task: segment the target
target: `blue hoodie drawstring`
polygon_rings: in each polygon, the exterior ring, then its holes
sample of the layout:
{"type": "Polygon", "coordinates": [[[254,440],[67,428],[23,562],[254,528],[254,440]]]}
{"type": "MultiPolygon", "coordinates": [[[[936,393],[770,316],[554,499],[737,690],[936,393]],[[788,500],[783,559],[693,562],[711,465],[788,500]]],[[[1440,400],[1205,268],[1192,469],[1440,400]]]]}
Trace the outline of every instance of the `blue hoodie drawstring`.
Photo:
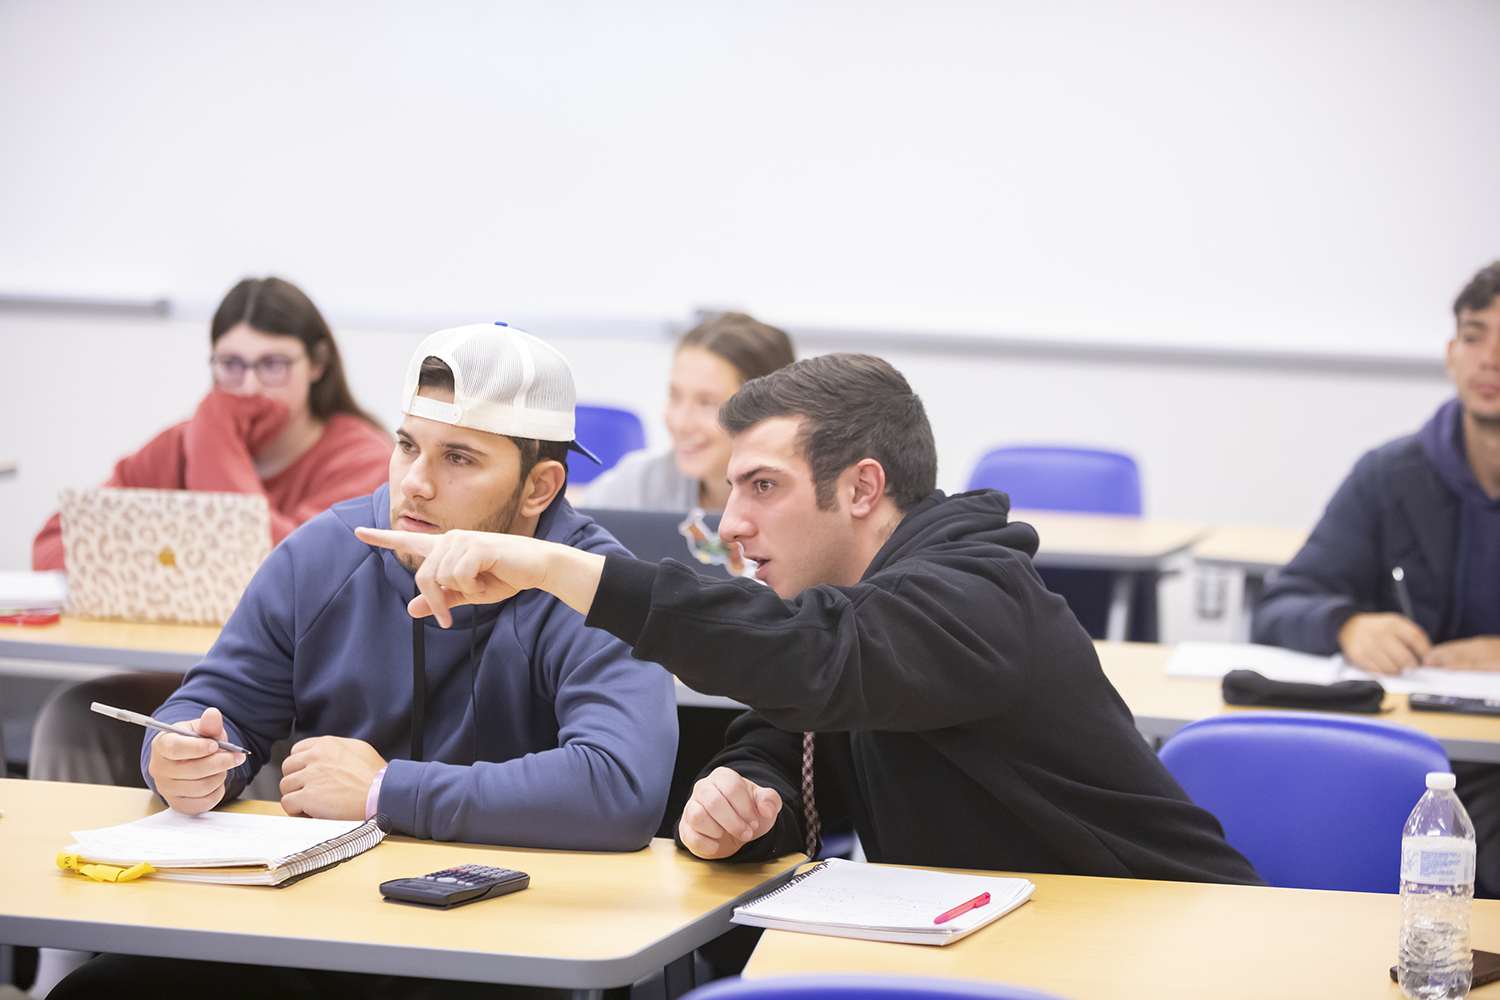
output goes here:
{"type": "MultiPolygon", "coordinates": [[[[411,760],[417,762],[423,761],[427,687],[426,680],[424,619],[413,618],[413,683],[411,725],[411,760]]],[[[477,707],[477,666],[479,657],[477,631],[480,608],[475,608],[471,617],[469,662],[471,683],[470,713],[473,718],[471,737],[471,762],[478,762],[477,707]]]]}

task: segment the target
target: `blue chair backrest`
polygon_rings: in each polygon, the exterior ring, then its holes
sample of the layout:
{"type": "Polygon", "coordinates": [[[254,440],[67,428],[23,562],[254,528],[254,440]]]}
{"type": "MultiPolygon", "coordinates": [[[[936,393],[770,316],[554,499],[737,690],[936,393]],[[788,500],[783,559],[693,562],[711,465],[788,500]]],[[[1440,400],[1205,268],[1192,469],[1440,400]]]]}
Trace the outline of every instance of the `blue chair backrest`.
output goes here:
{"type": "Polygon", "coordinates": [[[969,479],[968,489],[992,488],[1008,493],[1013,507],[1037,509],[1103,513],[1139,516],[1142,510],[1140,478],[1137,463],[1127,455],[1108,451],[1067,447],[1014,446],[995,449],[980,459],[969,479]]]}
{"type": "Polygon", "coordinates": [[[1410,727],[1353,716],[1317,713],[1253,711],[1229,714],[1191,723],[1166,741],[1159,758],[1195,802],[1221,820],[1228,842],[1244,854],[1267,882],[1273,886],[1379,892],[1398,892],[1402,826],[1424,792],[1427,772],[1450,770],[1446,754],[1435,738],[1410,727]]]}
{"type": "Polygon", "coordinates": [[[579,404],[575,408],[575,440],[595,454],[601,460],[598,466],[581,456],[576,456],[569,461],[569,479],[571,484],[585,484],[615,465],[623,455],[645,447],[645,432],[640,418],[634,413],[624,409],[579,404]]]}
{"type": "Polygon", "coordinates": [[[922,977],[818,974],[745,980],[737,978],[720,979],[685,994],[682,1000],[1062,1000],[1057,995],[1000,983],[922,977]]]}

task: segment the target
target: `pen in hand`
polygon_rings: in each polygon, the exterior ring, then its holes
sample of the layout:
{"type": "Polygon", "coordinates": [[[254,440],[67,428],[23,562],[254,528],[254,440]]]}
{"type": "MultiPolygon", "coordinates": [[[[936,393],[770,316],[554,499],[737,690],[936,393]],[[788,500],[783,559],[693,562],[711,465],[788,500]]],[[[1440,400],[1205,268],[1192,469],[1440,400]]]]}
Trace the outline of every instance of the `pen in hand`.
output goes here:
{"type": "MultiPolygon", "coordinates": [[[[210,739],[195,732],[164,723],[148,716],[110,706],[94,701],[90,707],[92,711],[113,718],[145,727],[194,739],[210,739]]],[[[232,743],[218,740],[213,740],[221,749],[248,756],[248,751],[232,743]]]]}
{"type": "Polygon", "coordinates": [[[1403,615],[1414,622],[1415,618],[1409,593],[1404,582],[1404,569],[1400,566],[1396,566],[1391,571],[1395,592],[1403,615]]]}

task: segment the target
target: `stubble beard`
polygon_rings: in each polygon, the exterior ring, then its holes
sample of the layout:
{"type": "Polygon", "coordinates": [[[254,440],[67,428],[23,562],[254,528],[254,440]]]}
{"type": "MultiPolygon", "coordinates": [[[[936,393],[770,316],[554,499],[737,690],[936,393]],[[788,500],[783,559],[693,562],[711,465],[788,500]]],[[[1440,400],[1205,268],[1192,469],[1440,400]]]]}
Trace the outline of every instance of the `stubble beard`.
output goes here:
{"type": "Polygon", "coordinates": [[[1490,432],[1500,432],[1500,413],[1479,413],[1472,410],[1468,410],[1468,415],[1478,427],[1490,432]]]}
{"type": "MultiPolygon", "coordinates": [[[[509,533],[514,524],[522,501],[524,482],[518,484],[514,492],[504,505],[472,528],[461,528],[461,530],[472,530],[496,533],[509,533]]],[[[403,566],[414,572],[420,567],[423,558],[405,553],[396,552],[396,556],[403,566]]],[[[393,506],[391,510],[390,523],[394,525],[400,517],[405,503],[400,507],[393,506]]],[[[453,526],[439,525],[445,531],[454,530],[453,526]]]]}

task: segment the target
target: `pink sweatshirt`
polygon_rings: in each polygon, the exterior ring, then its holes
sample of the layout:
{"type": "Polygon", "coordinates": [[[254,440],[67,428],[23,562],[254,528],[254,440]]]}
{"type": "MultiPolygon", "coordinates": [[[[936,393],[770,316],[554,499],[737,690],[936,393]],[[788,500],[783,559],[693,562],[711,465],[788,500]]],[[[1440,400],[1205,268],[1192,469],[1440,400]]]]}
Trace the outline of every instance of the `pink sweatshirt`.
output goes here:
{"type": "MultiPolygon", "coordinates": [[[[163,431],[138,452],[119,461],[105,486],[265,494],[270,504],[273,545],[280,542],[291,530],[339,501],[372,492],[387,480],[392,443],[381,431],[355,416],[339,413],[328,420],[319,439],[289,467],[263,481],[254,470],[252,454],[275,438],[285,424],[286,409],[266,398],[213,391],[206,396],[191,419],[163,431]]],[[[64,559],[59,514],[54,514],[34,540],[33,570],[64,569],[64,559]]]]}

